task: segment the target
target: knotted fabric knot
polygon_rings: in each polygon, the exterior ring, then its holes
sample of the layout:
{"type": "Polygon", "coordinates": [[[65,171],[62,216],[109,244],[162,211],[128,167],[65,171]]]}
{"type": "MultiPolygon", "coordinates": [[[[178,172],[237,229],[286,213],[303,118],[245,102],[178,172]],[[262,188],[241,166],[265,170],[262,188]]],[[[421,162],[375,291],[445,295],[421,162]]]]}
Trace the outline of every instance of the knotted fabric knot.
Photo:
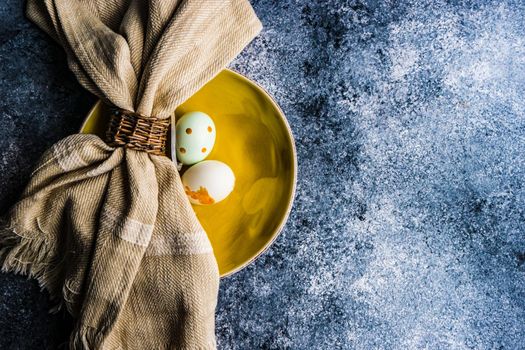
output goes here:
{"type": "Polygon", "coordinates": [[[106,143],[114,147],[125,147],[157,155],[166,155],[166,145],[170,123],[170,118],[162,119],[151,117],[146,117],[134,112],[121,109],[114,109],[111,114],[108,128],[106,132],[106,143]]]}

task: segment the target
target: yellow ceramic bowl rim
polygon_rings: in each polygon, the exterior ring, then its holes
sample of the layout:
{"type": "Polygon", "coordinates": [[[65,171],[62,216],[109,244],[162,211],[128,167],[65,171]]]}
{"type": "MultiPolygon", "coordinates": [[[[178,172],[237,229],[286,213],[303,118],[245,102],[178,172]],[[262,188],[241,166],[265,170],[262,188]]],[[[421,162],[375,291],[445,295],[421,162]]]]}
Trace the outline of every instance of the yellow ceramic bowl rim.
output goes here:
{"type": "MultiPolygon", "coordinates": [[[[296,193],[297,173],[297,156],[294,137],[289,124],[282,110],[271,95],[264,89],[260,85],[241,74],[229,68],[225,68],[225,69],[256,89],[264,95],[268,97],[268,99],[277,111],[282,121],[286,128],[289,138],[293,161],[292,166],[292,174],[293,178],[291,191],[286,210],[270,240],[260,249],[256,252],[254,256],[236,268],[222,275],[221,278],[224,278],[233,275],[246,267],[252,263],[265,252],[267,251],[281,233],[287,221],[291,211],[296,193]]],[[[80,133],[85,127],[89,118],[102,102],[103,101],[98,100],[88,113],[80,129],[80,133]]]]}

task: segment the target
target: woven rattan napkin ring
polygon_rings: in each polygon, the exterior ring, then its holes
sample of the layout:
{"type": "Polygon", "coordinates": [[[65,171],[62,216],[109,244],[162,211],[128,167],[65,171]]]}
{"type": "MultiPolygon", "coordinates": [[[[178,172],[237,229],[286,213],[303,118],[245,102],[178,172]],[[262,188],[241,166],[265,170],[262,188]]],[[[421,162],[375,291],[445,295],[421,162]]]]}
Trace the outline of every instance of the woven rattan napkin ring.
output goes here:
{"type": "Polygon", "coordinates": [[[145,117],[137,113],[120,109],[114,109],[110,116],[110,120],[108,128],[106,132],[106,143],[111,146],[116,147],[125,147],[158,155],[166,155],[166,146],[170,124],[170,118],[162,119],[151,117],[145,117]]]}

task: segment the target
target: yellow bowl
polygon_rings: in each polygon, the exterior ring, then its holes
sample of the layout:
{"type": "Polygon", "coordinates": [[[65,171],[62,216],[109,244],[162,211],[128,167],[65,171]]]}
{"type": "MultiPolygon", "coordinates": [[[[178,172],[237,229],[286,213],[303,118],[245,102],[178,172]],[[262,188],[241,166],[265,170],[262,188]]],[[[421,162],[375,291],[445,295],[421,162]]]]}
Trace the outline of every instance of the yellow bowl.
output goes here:
{"type": "MultiPolygon", "coordinates": [[[[236,177],[235,189],[225,200],[210,206],[192,206],[209,237],[218,263],[221,276],[227,276],[240,270],[253,261],[268,248],[282,230],[290,211],[295,191],[297,166],[296,153],[292,133],[282,111],[269,95],[259,86],[242,75],[225,69],[183,104],[176,109],[177,118],[190,111],[201,111],[210,115],[215,122],[217,133],[215,146],[207,158],[223,161],[231,167],[236,177]]],[[[92,133],[103,136],[108,120],[108,109],[99,101],[89,113],[81,129],[81,133],[92,133]]]]}

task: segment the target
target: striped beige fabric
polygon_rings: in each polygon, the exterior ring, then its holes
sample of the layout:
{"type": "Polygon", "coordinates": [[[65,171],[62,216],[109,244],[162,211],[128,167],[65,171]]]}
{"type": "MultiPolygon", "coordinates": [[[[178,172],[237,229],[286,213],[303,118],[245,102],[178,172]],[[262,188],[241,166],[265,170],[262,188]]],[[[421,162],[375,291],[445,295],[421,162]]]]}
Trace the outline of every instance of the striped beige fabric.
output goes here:
{"type": "MultiPolygon", "coordinates": [[[[57,302],[57,307],[65,307],[78,320],[70,340],[70,349],[215,349],[214,318],[218,288],[218,270],[211,246],[187,199],[177,171],[170,159],[125,148],[111,148],[96,136],[76,134],[60,141],[43,155],[20,199],[5,218],[0,231],[0,264],[3,270],[25,274],[37,279],[57,302]]],[[[69,66],[83,86],[110,104],[145,115],[166,118],[184,101],[221,70],[260,31],[261,25],[247,0],[27,0],[27,16],[64,47],[67,54],[69,66]]]]}

